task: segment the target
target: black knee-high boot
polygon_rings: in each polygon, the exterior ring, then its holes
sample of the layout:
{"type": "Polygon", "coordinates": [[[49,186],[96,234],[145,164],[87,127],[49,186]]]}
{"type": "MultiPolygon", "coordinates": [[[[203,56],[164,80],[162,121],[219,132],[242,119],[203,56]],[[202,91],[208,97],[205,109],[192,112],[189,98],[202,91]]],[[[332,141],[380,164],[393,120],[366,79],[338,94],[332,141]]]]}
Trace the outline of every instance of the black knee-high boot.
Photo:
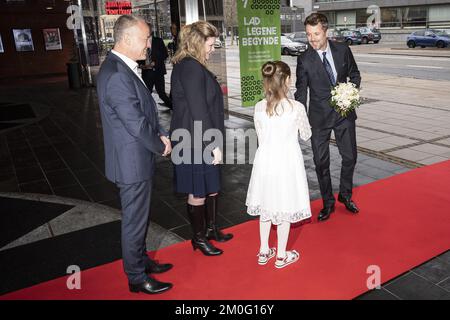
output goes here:
{"type": "Polygon", "coordinates": [[[223,251],[217,248],[210,243],[206,237],[205,234],[206,227],[205,222],[205,205],[197,206],[193,206],[187,203],[187,209],[193,232],[193,237],[191,241],[194,250],[199,249],[203,254],[208,256],[219,255],[223,253],[223,251]]]}
{"type": "Polygon", "coordinates": [[[207,239],[211,240],[215,240],[219,242],[224,242],[229,240],[233,238],[233,234],[230,233],[226,234],[222,233],[217,227],[216,223],[217,209],[217,201],[218,195],[214,196],[206,196],[206,225],[207,223],[206,231],[206,235],[207,239]]]}

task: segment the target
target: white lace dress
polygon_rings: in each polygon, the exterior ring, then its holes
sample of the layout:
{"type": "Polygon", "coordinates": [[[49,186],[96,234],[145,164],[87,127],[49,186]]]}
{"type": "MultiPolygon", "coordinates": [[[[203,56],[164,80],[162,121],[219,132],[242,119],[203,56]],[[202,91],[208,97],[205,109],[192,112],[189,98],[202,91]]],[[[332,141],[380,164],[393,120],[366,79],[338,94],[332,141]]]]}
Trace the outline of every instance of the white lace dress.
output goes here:
{"type": "Polygon", "coordinates": [[[304,106],[298,101],[287,99],[282,100],[277,110],[280,115],[268,116],[265,110],[267,102],[265,99],[255,105],[254,122],[257,133],[259,146],[255,155],[246,201],[248,215],[259,216],[262,221],[270,221],[277,225],[285,221],[294,223],[311,217],[308,183],[302,153],[298,139],[298,132],[303,140],[308,140],[311,136],[311,129],[304,106]]]}

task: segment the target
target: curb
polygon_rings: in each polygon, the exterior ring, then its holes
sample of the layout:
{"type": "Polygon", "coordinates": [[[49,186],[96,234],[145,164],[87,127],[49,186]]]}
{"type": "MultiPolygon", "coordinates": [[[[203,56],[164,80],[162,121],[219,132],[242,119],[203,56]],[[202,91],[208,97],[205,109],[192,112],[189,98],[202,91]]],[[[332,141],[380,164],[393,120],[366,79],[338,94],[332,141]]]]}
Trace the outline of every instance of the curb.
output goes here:
{"type": "Polygon", "coordinates": [[[396,55],[409,56],[426,57],[431,58],[446,58],[450,59],[450,55],[430,55],[420,54],[408,53],[382,52],[367,52],[367,54],[374,54],[383,55],[396,55]]]}

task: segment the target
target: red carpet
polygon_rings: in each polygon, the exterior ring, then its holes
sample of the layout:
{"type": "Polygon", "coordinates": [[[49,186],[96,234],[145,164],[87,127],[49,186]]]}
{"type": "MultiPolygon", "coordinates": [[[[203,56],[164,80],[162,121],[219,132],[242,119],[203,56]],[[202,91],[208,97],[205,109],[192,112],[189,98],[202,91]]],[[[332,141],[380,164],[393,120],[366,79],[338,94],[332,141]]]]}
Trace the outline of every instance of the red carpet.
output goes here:
{"type": "Polygon", "coordinates": [[[381,269],[381,279],[383,283],[450,249],[450,160],[438,164],[418,169],[357,188],[353,197],[362,210],[357,217],[347,213],[342,205],[338,203],[336,211],[329,220],[323,223],[316,223],[316,216],[321,207],[321,201],[313,201],[312,206],[314,214],[313,223],[293,228],[291,232],[289,247],[300,252],[301,260],[285,269],[275,269],[272,259],[266,266],[257,266],[256,257],[259,246],[258,221],[252,221],[227,229],[235,234],[235,238],[228,243],[218,246],[226,251],[220,257],[205,257],[198,251],[194,253],[189,242],[179,243],[157,252],[156,259],[174,264],[174,269],[156,278],[174,283],[174,288],[164,294],[152,296],[129,293],[120,261],[83,271],[81,281],[82,289],[70,291],[66,287],[66,277],[44,283],[2,296],[0,299],[287,299],[351,299],[367,291],[368,265],[378,265],[381,269]]]}

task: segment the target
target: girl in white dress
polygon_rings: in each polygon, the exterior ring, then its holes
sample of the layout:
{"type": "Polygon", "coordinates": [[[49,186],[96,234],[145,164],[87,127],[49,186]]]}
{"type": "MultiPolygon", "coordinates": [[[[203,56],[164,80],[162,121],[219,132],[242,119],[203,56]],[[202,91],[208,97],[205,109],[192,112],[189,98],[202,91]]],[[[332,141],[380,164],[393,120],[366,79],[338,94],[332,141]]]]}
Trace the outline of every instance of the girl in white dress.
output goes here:
{"type": "Polygon", "coordinates": [[[266,97],[255,105],[254,122],[257,133],[259,146],[255,155],[246,201],[248,215],[260,216],[260,250],[258,255],[258,264],[264,265],[277,254],[275,266],[280,269],[299,260],[299,254],[296,250],[286,251],[289,233],[291,224],[311,217],[308,183],[302,153],[298,139],[298,133],[305,142],[311,137],[311,129],[304,106],[300,102],[287,98],[290,85],[290,67],[282,61],[266,62],[262,67],[263,83],[266,97]],[[278,249],[269,247],[269,235],[272,223],[277,226],[278,249]]]}

